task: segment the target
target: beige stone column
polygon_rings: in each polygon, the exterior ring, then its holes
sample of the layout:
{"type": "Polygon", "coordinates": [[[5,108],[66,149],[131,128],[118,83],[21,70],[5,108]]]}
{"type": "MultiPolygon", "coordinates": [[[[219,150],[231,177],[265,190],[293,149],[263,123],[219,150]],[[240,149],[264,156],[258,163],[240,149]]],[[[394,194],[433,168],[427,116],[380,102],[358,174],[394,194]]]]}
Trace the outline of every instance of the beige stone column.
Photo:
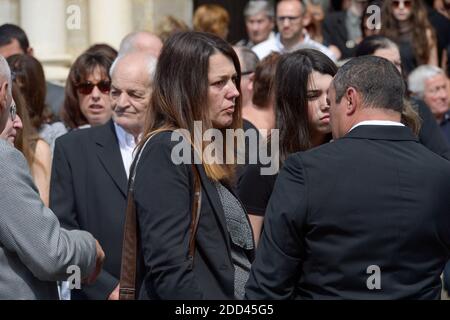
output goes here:
{"type": "Polygon", "coordinates": [[[89,0],[89,19],[90,41],[91,44],[100,43],[106,43],[118,49],[121,41],[125,35],[133,31],[132,14],[132,5],[131,0],[89,0]]]}
{"type": "Polygon", "coordinates": [[[58,60],[67,58],[66,51],[66,7],[65,0],[21,0],[21,25],[29,37],[30,42],[34,49],[35,54],[38,58],[46,60],[58,60]]]}
{"type": "Polygon", "coordinates": [[[34,49],[34,55],[43,63],[47,80],[63,80],[67,74],[67,68],[70,58],[66,51],[66,4],[65,0],[21,0],[20,5],[20,17],[21,25],[27,34],[31,45],[34,49]]]}
{"type": "Polygon", "coordinates": [[[5,23],[19,24],[20,23],[19,16],[19,0],[0,0],[0,25],[4,24],[5,23]]]}

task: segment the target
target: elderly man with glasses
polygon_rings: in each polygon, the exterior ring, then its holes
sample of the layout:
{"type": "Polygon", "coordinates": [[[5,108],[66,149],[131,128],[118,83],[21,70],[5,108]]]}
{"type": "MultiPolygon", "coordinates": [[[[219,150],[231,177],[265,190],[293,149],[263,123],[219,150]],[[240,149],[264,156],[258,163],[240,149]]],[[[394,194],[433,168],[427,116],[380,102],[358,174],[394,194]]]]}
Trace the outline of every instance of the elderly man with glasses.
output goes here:
{"type": "MultiPolygon", "coordinates": [[[[80,279],[86,278],[90,283],[96,278],[100,271],[104,258],[104,254],[99,244],[89,233],[82,231],[68,231],[60,227],[58,220],[52,211],[44,207],[30,175],[27,163],[23,155],[13,147],[5,139],[0,139],[0,209],[0,300],[13,300],[58,299],[58,293],[55,281],[66,280],[71,274],[67,273],[70,266],[80,271],[80,279]]],[[[10,70],[5,59],[0,55],[0,131],[3,131],[8,121],[16,121],[15,105],[11,93],[12,84],[10,70]]]]}

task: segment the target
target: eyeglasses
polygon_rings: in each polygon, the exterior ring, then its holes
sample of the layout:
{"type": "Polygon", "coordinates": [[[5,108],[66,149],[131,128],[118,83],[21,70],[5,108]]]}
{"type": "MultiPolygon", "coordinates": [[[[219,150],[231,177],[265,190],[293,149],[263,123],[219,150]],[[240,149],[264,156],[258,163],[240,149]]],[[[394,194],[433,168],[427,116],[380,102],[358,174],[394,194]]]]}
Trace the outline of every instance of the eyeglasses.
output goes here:
{"type": "Polygon", "coordinates": [[[393,0],[392,2],[392,6],[395,10],[396,9],[400,8],[400,5],[403,4],[404,8],[409,9],[412,7],[412,1],[410,0],[393,0]]]}
{"type": "Polygon", "coordinates": [[[17,114],[17,108],[14,100],[12,100],[10,108],[10,116],[12,121],[15,121],[17,114]]]}
{"type": "Polygon", "coordinates": [[[302,18],[300,17],[302,16],[280,16],[276,18],[279,23],[285,23],[283,22],[287,19],[290,23],[292,23],[298,19],[302,18]]]}
{"type": "Polygon", "coordinates": [[[88,81],[89,82],[82,83],[76,86],[78,93],[86,95],[91,94],[94,88],[97,87],[102,93],[107,94],[110,92],[111,88],[111,82],[106,80],[102,80],[104,81],[101,81],[96,84],[93,83],[88,81]]]}

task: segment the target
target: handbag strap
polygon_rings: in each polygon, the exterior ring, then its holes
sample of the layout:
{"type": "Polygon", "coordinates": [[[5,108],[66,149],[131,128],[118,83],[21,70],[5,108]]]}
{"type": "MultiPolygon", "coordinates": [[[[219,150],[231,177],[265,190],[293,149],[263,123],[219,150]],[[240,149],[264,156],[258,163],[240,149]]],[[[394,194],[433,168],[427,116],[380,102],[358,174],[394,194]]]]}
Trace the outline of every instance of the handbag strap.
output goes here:
{"type": "MultiPolygon", "coordinates": [[[[133,167],[129,185],[126,215],[125,222],[123,244],[122,252],[119,300],[136,300],[136,295],[137,262],[138,256],[138,232],[136,208],[134,198],[134,183],[138,164],[140,160],[143,151],[150,140],[153,136],[150,136],[140,150],[133,167]]],[[[189,241],[189,253],[188,258],[191,262],[190,268],[192,269],[195,254],[196,242],[196,235],[200,218],[202,193],[201,188],[201,182],[198,169],[195,164],[191,164],[194,177],[194,194],[191,211],[192,219],[190,227],[191,233],[189,241]]]]}

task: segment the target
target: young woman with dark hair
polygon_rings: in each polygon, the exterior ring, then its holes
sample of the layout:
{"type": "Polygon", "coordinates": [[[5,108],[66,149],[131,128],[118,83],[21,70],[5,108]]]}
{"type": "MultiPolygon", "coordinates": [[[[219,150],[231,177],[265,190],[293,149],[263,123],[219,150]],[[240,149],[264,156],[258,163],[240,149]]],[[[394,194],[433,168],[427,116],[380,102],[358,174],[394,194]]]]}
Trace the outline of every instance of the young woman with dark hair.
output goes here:
{"type": "Polygon", "coordinates": [[[395,41],[398,45],[400,50],[404,72],[407,76],[417,65],[427,64],[438,65],[437,42],[435,32],[427,17],[427,12],[422,0],[386,0],[383,4],[381,15],[382,25],[381,34],[395,41]]]}
{"type": "MultiPolygon", "coordinates": [[[[279,131],[279,141],[270,140],[270,143],[279,143],[279,157],[281,166],[288,156],[293,153],[310,149],[331,141],[331,135],[329,107],[326,99],[327,91],[336,72],[337,68],[333,61],[319,51],[310,49],[305,49],[283,55],[278,62],[275,80],[275,101],[276,127],[279,131]]],[[[239,182],[239,194],[249,214],[255,236],[256,243],[258,242],[262,229],[264,214],[276,180],[276,175],[261,175],[262,164],[249,164],[239,182]]],[[[272,155],[272,159],[277,158],[272,155]]]]}

